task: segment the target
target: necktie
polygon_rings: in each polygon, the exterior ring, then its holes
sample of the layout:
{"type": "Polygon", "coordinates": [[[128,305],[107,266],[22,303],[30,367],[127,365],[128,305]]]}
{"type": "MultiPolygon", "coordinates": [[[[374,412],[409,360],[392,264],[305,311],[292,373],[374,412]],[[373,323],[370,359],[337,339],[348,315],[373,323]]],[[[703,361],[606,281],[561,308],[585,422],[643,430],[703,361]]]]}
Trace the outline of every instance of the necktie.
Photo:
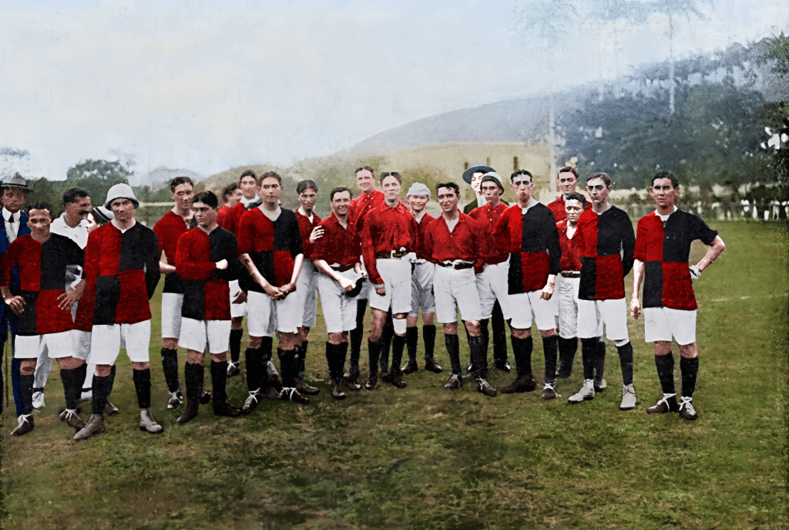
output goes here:
{"type": "Polygon", "coordinates": [[[16,225],[15,214],[12,213],[9,218],[8,222],[11,229],[8,237],[9,243],[14,241],[17,235],[17,229],[16,225]]]}

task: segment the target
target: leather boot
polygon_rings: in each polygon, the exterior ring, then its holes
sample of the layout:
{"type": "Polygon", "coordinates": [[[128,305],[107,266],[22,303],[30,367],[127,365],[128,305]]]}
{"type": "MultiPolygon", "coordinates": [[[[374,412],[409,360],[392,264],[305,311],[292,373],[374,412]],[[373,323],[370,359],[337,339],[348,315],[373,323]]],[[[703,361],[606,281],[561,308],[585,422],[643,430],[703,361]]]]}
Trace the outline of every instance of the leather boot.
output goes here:
{"type": "Polygon", "coordinates": [[[28,433],[32,431],[34,427],[34,420],[32,414],[23,414],[18,417],[18,425],[11,433],[12,436],[21,436],[28,433]]]}
{"type": "Polygon", "coordinates": [[[302,394],[315,395],[321,392],[319,388],[310,385],[304,380],[305,366],[305,359],[308,341],[305,341],[302,345],[296,348],[296,352],[297,358],[296,357],[297,372],[295,388],[302,394]]]}
{"type": "Polygon", "coordinates": [[[435,373],[440,373],[443,371],[441,367],[437,363],[434,357],[431,356],[425,360],[425,370],[435,373]]]}
{"type": "Polygon", "coordinates": [[[418,366],[417,362],[415,358],[409,358],[406,364],[402,368],[402,373],[407,374],[413,373],[418,371],[418,366]]]}
{"type": "Polygon", "coordinates": [[[74,428],[77,433],[79,431],[86,426],[86,421],[82,420],[75,409],[65,409],[59,416],[60,420],[65,422],[68,426],[74,428]]]}
{"type": "Polygon", "coordinates": [[[102,414],[97,414],[93,413],[90,417],[86,425],[78,432],[74,435],[73,440],[76,441],[80,441],[88,438],[96,434],[105,432],[104,418],[102,414]]]}
{"type": "MultiPolygon", "coordinates": [[[[189,400],[183,412],[176,421],[178,424],[186,423],[195,417],[196,417],[199,409],[199,402],[196,400],[189,400]]],[[[142,421],[141,424],[142,427],[142,421]]]]}
{"type": "Polygon", "coordinates": [[[391,371],[391,382],[395,387],[400,388],[406,388],[407,384],[403,379],[403,373],[398,366],[394,366],[391,371]]]}
{"type": "Polygon", "coordinates": [[[160,434],[163,430],[162,426],[158,424],[151,414],[150,408],[140,409],[140,421],[139,426],[140,430],[146,431],[151,434],[160,434]]]}

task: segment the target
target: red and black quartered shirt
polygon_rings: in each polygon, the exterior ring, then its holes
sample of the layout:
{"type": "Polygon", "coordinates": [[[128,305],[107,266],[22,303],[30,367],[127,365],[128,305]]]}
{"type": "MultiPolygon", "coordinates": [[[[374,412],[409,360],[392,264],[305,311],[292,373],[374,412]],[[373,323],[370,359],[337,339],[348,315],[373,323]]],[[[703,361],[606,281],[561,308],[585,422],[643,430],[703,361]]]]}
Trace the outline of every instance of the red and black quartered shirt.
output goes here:
{"type": "Polygon", "coordinates": [[[524,214],[518,204],[509,207],[502,215],[493,232],[494,239],[499,248],[507,251],[510,255],[508,278],[508,294],[526,293],[540,290],[547,284],[548,276],[558,274],[560,270],[561,253],[556,224],[552,213],[544,204],[536,203],[524,214]]]}
{"type": "Polygon", "coordinates": [[[159,262],[159,250],[156,234],[138,221],[132,227],[122,232],[112,222],[96,229],[89,234],[88,242],[85,252],[85,268],[88,284],[95,281],[95,309],[93,315],[93,325],[131,324],[151,319],[149,300],[156,288],[160,277],[159,262]]]}
{"type": "Polygon", "coordinates": [[[670,214],[664,226],[659,216],[653,212],[641,218],[638,223],[635,250],[635,258],[645,263],[645,272],[643,298],[643,307],[664,307],[682,310],[696,310],[697,306],[688,264],[691,242],[697,239],[710,246],[719,233],[709,228],[703,220],[694,214],[679,209],[670,214]]]}
{"type": "Polygon", "coordinates": [[[578,299],[593,300],[620,299],[625,297],[624,277],[632,270],[635,241],[635,234],[628,214],[615,206],[612,206],[599,215],[592,210],[586,210],[581,214],[574,239],[578,239],[582,265],[578,299]]]}
{"type": "Polygon", "coordinates": [[[181,236],[178,242],[175,264],[183,282],[184,296],[181,313],[183,317],[201,321],[208,320],[230,320],[229,281],[239,278],[242,266],[238,259],[238,242],[234,235],[219,226],[208,234],[197,226],[181,236]],[[225,259],[229,266],[223,270],[216,269],[216,262],[225,259]]]}
{"type": "MultiPolygon", "coordinates": [[[[293,211],[281,208],[279,217],[273,222],[257,207],[246,212],[241,219],[239,227],[238,248],[238,255],[248,254],[262,276],[273,286],[280,287],[290,282],[293,274],[294,262],[297,256],[303,253],[302,240],[296,215],[293,211]]],[[[242,275],[242,289],[263,293],[263,288],[256,282],[247,279],[249,275],[242,275]]]]}
{"type": "Polygon", "coordinates": [[[373,208],[364,216],[364,228],[361,238],[364,262],[371,285],[381,286],[384,282],[377,269],[377,254],[385,254],[403,249],[407,252],[415,252],[418,245],[417,224],[413,216],[404,204],[399,201],[395,207],[391,207],[384,202],[373,208]]]}
{"type": "Polygon", "coordinates": [[[295,212],[299,226],[303,248],[304,260],[310,260],[311,262],[312,248],[313,244],[309,240],[313,229],[319,225],[322,219],[314,212],[312,214],[312,220],[305,216],[297,209],[295,212]]]}
{"type": "Polygon", "coordinates": [[[425,230],[425,251],[429,253],[432,263],[443,263],[449,261],[461,260],[475,264],[475,273],[481,272],[484,262],[482,257],[483,235],[480,224],[469,215],[459,212],[459,218],[451,233],[446,221],[442,215],[432,221],[425,230]]]}
{"type": "Polygon", "coordinates": [[[567,220],[565,219],[556,223],[560,242],[561,252],[560,271],[580,271],[582,267],[580,250],[578,244],[577,229],[572,238],[567,237],[567,220]]]}
{"type": "MultiPolygon", "coordinates": [[[[168,264],[175,265],[177,245],[180,237],[189,230],[189,228],[182,217],[170,210],[154,225],[153,230],[157,235],[160,251],[163,251],[167,259],[168,264]]],[[[183,285],[180,277],[178,271],[165,275],[165,280],[163,292],[168,293],[183,293],[183,285]]]]}
{"type": "Polygon", "coordinates": [[[13,268],[18,266],[22,299],[25,301],[24,311],[19,317],[18,335],[27,336],[41,335],[68,331],[74,328],[70,309],[60,310],[58,297],[64,294],[67,283],[67,267],[72,266],[82,267],[84,263],[84,253],[71,239],[51,233],[49,237],[42,245],[28,234],[14,240],[4,255],[0,267],[0,286],[10,286],[13,268]]]}
{"type": "Polygon", "coordinates": [[[472,210],[469,215],[479,223],[484,236],[482,245],[484,262],[487,264],[498,264],[503,262],[509,258],[509,252],[497,246],[493,239],[493,232],[499,220],[508,207],[507,205],[500,201],[496,207],[492,207],[490,203],[472,210]]]}
{"type": "Polygon", "coordinates": [[[315,242],[312,248],[312,261],[323,260],[329,265],[338,265],[344,268],[352,267],[360,261],[361,255],[360,239],[349,221],[346,228],[342,226],[333,212],[327,219],[319,224],[324,230],[323,236],[315,242]]]}

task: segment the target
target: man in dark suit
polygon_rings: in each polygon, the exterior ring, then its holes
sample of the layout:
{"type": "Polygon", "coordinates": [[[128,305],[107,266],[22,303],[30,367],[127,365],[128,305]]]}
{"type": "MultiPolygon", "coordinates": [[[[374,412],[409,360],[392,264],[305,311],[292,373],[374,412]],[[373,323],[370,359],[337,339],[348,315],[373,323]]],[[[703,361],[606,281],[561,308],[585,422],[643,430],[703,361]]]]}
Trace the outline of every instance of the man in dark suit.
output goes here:
{"type": "MultiPolygon", "coordinates": [[[[0,225],[0,260],[10,245],[16,238],[30,233],[27,223],[27,215],[21,210],[25,203],[29,190],[25,179],[18,174],[6,179],[0,185],[0,199],[3,205],[1,213],[3,221],[0,225]]],[[[11,368],[12,386],[17,415],[22,415],[21,387],[19,377],[20,360],[13,358],[13,342],[18,326],[18,316],[3,303],[0,307],[0,361],[9,335],[9,325],[11,332],[12,356],[11,368]]],[[[18,270],[14,268],[11,279],[10,290],[13,295],[20,295],[21,291],[18,270]]],[[[3,408],[3,390],[2,369],[0,364],[0,413],[3,408]]]]}

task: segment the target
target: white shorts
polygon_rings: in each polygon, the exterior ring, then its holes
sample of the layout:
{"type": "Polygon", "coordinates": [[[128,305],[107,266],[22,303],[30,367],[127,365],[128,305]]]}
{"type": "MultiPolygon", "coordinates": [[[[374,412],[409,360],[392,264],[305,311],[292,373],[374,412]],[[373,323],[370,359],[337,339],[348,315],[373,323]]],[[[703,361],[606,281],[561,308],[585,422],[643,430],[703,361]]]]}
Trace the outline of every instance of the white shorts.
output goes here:
{"type": "Polygon", "coordinates": [[[297,282],[297,288],[296,292],[302,300],[303,308],[303,313],[302,322],[300,326],[312,328],[316,325],[317,302],[318,284],[318,276],[320,273],[316,271],[314,265],[307,260],[304,260],[297,282]]]}
{"type": "Polygon", "coordinates": [[[241,291],[238,280],[233,280],[229,282],[229,286],[230,308],[231,318],[243,317],[247,315],[247,303],[236,304],[232,302],[237,294],[237,293],[241,291]]]}
{"type": "Polygon", "coordinates": [[[192,350],[203,353],[207,345],[210,354],[219,354],[228,351],[229,345],[229,339],[231,324],[230,320],[203,320],[201,321],[189,318],[183,318],[182,322],[181,335],[178,343],[180,347],[188,350],[192,350]]]}
{"type": "Polygon", "coordinates": [[[511,318],[508,290],[508,280],[509,260],[503,262],[498,264],[486,264],[482,273],[476,276],[476,284],[480,299],[482,314],[482,319],[488,319],[492,317],[493,307],[498,299],[504,319],[507,320],[511,318]]]}
{"type": "Polygon", "coordinates": [[[296,333],[302,321],[303,309],[300,298],[294,293],[289,294],[284,300],[274,301],[267,294],[249,290],[248,295],[248,321],[247,325],[249,335],[254,337],[271,336],[276,331],[287,333],[296,333]],[[276,321],[274,329],[272,325],[276,321]]]}
{"type": "Polygon", "coordinates": [[[602,337],[604,325],[607,339],[611,341],[621,341],[629,339],[627,324],[628,310],[625,298],[620,299],[596,300],[578,300],[578,338],[589,338],[602,337]]]}
{"type": "Polygon", "coordinates": [[[556,293],[554,293],[548,301],[541,298],[542,289],[530,292],[513,294],[509,295],[509,305],[512,318],[510,326],[515,329],[531,329],[533,321],[535,323],[540,331],[554,329],[555,325],[555,317],[558,306],[556,293]]]}
{"type": "Polygon", "coordinates": [[[434,291],[436,303],[436,316],[439,323],[443,324],[457,322],[457,310],[460,309],[462,321],[479,321],[482,315],[479,297],[476,287],[476,280],[473,268],[458,270],[447,267],[436,266],[434,281],[434,291]]]}
{"type": "Polygon", "coordinates": [[[377,294],[373,285],[370,294],[370,307],[388,312],[391,306],[392,314],[409,313],[411,309],[411,294],[410,285],[411,269],[409,260],[405,257],[397,259],[377,259],[377,268],[386,288],[386,293],[382,296],[377,294]]]}
{"type": "Polygon", "coordinates": [[[73,330],[72,333],[73,348],[74,352],[74,357],[84,360],[88,360],[90,353],[92,332],[77,330],[73,330]]]}
{"type": "Polygon", "coordinates": [[[72,331],[61,332],[41,335],[23,336],[17,335],[15,338],[15,346],[14,357],[17,359],[38,359],[41,353],[44,352],[48,354],[49,358],[54,359],[74,356],[73,345],[72,331]]]}
{"type": "Polygon", "coordinates": [[[180,336],[182,315],[181,314],[184,295],[176,293],[162,293],[161,316],[161,338],[173,338],[178,339],[180,336]]]}
{"type": "Polygon", "coordinates": [[[149,362],[149,350],[151,331],[151,320],[146,320],[141,322],[130,324],[93,325],[89,363],[100,365],[114,365],[119,353],[121,345],[125,344],[127,355],[131,361],[140,363],[149,362]]]}
{"type": "Polygon", "coordinates": [[[417,317],[421,308],[423,315],[428,314],[435,313],[436,307],[433,287],[436,265],[430,262],[425,261],[414,265],[414,269],[411,275],[411,310],[408,317],[417,317]]]}
{"type": "Polygon", "coordinates": [[[643,312],[645,325],[645,342],[650,343],[657,341],[671,341],[673,337],[679,345],[684,346],[696,342],[696,328],[697,310],[680,310],[662,307],[655,308],[645,308],[643,312]]]}
{"type": "MultiPolygon", "coordinates": [[[[324,275],[320,274],[318,278],[318,285],[320,292],[321,302],[327,333],[339,333],[356,329],[357,297],[352,297],[346,296],[338,284],[335,280],[324,275]]],[[[353,268],[340,274],[346,278],[353,279],[355,275],[353,268]]]]}
{"type": "Polygon", "coordinates": [[[580,282],[580,278],[566,278],[560,274],[556,278],[556,287],[554,296],[558,296],[558,330],[560,338],[569,339],[577,338],[578,311],[578,295],[580,282]]]}

